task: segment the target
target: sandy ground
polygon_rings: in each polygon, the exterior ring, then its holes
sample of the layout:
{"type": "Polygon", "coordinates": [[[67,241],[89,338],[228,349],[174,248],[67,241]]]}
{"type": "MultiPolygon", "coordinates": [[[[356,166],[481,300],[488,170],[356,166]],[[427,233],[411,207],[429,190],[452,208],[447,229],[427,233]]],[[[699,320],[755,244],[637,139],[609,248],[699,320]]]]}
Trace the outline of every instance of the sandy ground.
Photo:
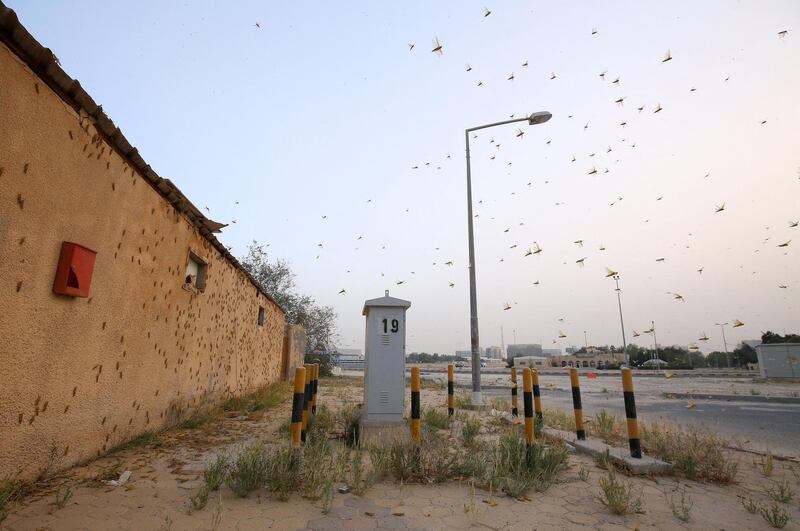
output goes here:
{"type": "MultiPolygon", "coordinates": [[[[391,482],[379,483],[363,496],[336,493],[331,513],[323,514],[320,503],[307,501],[296,495],[287,502],[275,501],[265,490],[243,499],[237,498],[225,487],[213,494],[204,510],[193,511],[188,497],[202,485],[202,469],[213,455],[255,438],[276,444],[286,437],[278,428],[290,417],[288,401],[260,416],[244,420],[224,419],[202,430],[173,430],[165,435],[166,443],[157,449],[130,449],[72,469],[40,487],[38,493],[24,500],[0,526],[3,530],[95,530],[118,529],[142,530],[227,529],[466,529],[686,529],[770,529],[759,514],[751,515],[743,508],[739,496],[752,497],[764,503],[771,503],[763,488],[777,481],[787,480],[795,492],[800,492],[800,464],[776,461],[773,475],[767,479],[757,470],[752,453],[732,452],[740,464],[736,485],[718,486],[674,478],[630,478],[644,500],[644,514],[614,516],[598,501],[599,481],[605,472],[586,456],[570,454],[569,469],[561,474],[559,482],[543,493],[530,493],[530,501],[521,501],[499,494],[472,488],[468,483],[453,482],[440,485],[402,485],[391,482]],[[672,513],[668,499],[679,484],[685,486],[693,504],[689,523],[681,523],[672,513]],[[88,480],[115,465],[132,472],[131,480],[123,487],[92,486],[88,480]],[[69,485],[75,493],[63,509],[53,505],[55,490],[69,485]],[[590,471],[587,481],[580,480],[578,473],[582,466],[590,471]]],[[[319,399],[334,410],[347,402],[361,402],[362,390],[357,383],[322,382],[319,399]]],[[[785,529],[800,529],[800,509],[797,494],[791,502],[782,505],[793,517],[785,529]]],[[[422,391],[423,406],[443,404],[443,390],[429,388],[422,391]]]]}

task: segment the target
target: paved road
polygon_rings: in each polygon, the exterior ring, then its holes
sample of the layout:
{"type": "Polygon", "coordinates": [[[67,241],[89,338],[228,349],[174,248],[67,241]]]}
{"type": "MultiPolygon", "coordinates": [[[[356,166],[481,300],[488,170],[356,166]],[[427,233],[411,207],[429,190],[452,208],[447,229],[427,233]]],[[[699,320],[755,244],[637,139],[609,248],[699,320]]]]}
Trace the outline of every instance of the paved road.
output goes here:
{"type": "MultiPolygon", "coordinates": [[[[800,404],[782,404],[758,403],[712,400],[694,400],[696,408],[686,409],[687,401],[637,395],[637,416],[644,421],[665,420],[680,424],[706,427],[722,435],[747,441],[751,447],[786,455],[800,456],[800,404]]],[[[582,396],[584,415],[593,415],[604,409],[624,417],[624,405],[620,395],[584,392],[582,396]]],[[[559,389],[552,389],[543,394],[543,406],[572,412],[571,392],[559,389]]],[[[485,394],[489,396],[507,395],[504,389],[485,389],[485,394]]]]}
{"type": "MultiPolygon", "coordinates": [[[[715,377],[697,374],[693,377],[667,380],[662,377],[638,379],[643,375],[636,373],[636,397],[638,417],[645,421],[663,420],[682,425],[705,427],[724,436],[744,442],[746,447],[800,457],[800,403],[747,402],[746,396],[741,400],[722,400],[692,399],[697,407],[687,410],[687,399],[664,399],[665,392],[683,392],[738,393],[742,396],[750,390],[758,391],[762,399],[765,395],[780,396],[797,396],[798,384],[757,384],[739,375],[715,377]]],[[[624,405],[617,378],[602,378],[587,380],[581,379],[584,415],[593,415],[604,409],[624,417],[624,405]]],[[[567,374],[561,372],[557,374],[543,374],[541,378],[543,406],[547,408],[557,408],[572,413],[572,405],[567,374]]],[[[507,370],[498,370],[484,376],[484,392],[486,396],[508,396],[509,388],[501,386],[507,381],[507,370]]],[[[470,384],[470,373],[461,371],[456,374],[457,387],[468,391],[470,384]]],[[[447,376],[440,368],[436,371],[423,371],[423,378],[441,381],[447,376]]]]}

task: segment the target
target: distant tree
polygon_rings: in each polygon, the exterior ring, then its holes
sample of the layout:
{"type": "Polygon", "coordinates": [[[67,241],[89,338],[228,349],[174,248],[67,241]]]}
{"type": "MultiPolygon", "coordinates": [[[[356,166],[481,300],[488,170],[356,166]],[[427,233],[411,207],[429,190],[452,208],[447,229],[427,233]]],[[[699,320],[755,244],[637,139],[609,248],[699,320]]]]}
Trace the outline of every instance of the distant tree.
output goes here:
{"type": "Polygon", "coordinates": [[[333,364],[332,353],[335,349],[334,345],[338,338],[336,322],[338,316],[332,307],[319,305],[312,297],[297,293],[295,287],[295,276],[287,262],[281,259],[270,261],[264,247],[257,242],[253,241],[246,256],[240,259],[242,265],[262,288],[267,293],[286,311],[286,324],[299,324],[305,328],[307,339],[305,357],[306,362],[320,362],[322,375],[329,374],[333,364]]]}
{"type": "Polygon", "coordinates": [[[776,333],[770,332],[772,331],[768,331],[763,333],[761,340],[763,344],[786,343],[800,343],[800,335],[792,333],[782,336],[776,333]]]}
{"type": "Polygon", "coordinates": [[[697,351],[690,351],[691,366],[694,368],[703,368],[707,367],[707,360],[705,356],[701,352],[697,351]]]}
{"type": "Polygon", "coordinates": [[[732,361],[735,366],[743,366],[749,363],[757,363],[757,354],[755,349],[746,343],[740,343],[738,347],[732,352],[732,361]]]}
{"type": "Polygon", "coordinates": [[[717,351],[713,351],[706,356],[707,363],[709,367],[720,368],[727,367],[728,363],[727,359],[729,355],[724,352],[717,351]]]}

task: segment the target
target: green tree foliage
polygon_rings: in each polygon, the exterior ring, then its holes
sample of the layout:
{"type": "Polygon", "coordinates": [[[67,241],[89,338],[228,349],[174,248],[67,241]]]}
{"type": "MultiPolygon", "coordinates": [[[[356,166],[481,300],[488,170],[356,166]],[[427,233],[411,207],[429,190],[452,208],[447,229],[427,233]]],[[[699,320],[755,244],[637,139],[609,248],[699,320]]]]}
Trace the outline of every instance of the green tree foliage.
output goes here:
{"type": "Polygon", "coordinates": [[[800,335],[791,333],[783,336],[779,334],[768,331],[763,333],[761,340],[763,344],[786,343],[800,343],[800,335]]]}
{"type": "Polygon", "coordinates": [[[755,349],[746,343],[742,343],[732,352],[732,362],[734,366],[743,366],[749,363],[757,363],[757,354],[755,349]]]}
{"type": "Polygon", "coordinates": [[[706,359],[709,367],[720,368],[727,367],[727,361],[728,355],[724,352],[717,351],[713,351],[707,355],[706,359]]]}
{"type": "Polygon", "coordinates": [[[336,323],[337,315],[332,307],[319,305],[312,297],[297,293],[295,287],[295,275],[286,261],[279,259],[270,261],[264,246],[253,240],[246,256],[240,259],[242,265],[262,288],[267,293],[286,311],[286,324],[298,324],[304,327],[307,335],[306,354],[306,362],[320,362],[322,374],[329,374],[332,366],[331,352],[338,337],[336,323]]]}

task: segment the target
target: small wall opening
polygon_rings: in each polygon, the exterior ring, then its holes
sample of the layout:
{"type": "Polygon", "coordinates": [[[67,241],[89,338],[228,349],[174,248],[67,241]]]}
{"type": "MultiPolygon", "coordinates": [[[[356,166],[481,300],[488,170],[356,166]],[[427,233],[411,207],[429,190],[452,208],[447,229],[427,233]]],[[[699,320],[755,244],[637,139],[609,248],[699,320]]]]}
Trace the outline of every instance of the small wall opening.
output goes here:
{"type": "Polygon", "coordinates": [[[265,308],[262,306],[260,306],[258,312],[258,321],[257,319],[258,326],[263,326],[265,322],[265,316],[266,318],[265,312],[265,308]]]}
{"type": "Polygon", "coordinates": [[[205,288],[208,265],[206,261],[201,258],[191,251],[189,252],[184,283],[184,287],[192,288],[196,290],[201,291],[205,288]]]}

